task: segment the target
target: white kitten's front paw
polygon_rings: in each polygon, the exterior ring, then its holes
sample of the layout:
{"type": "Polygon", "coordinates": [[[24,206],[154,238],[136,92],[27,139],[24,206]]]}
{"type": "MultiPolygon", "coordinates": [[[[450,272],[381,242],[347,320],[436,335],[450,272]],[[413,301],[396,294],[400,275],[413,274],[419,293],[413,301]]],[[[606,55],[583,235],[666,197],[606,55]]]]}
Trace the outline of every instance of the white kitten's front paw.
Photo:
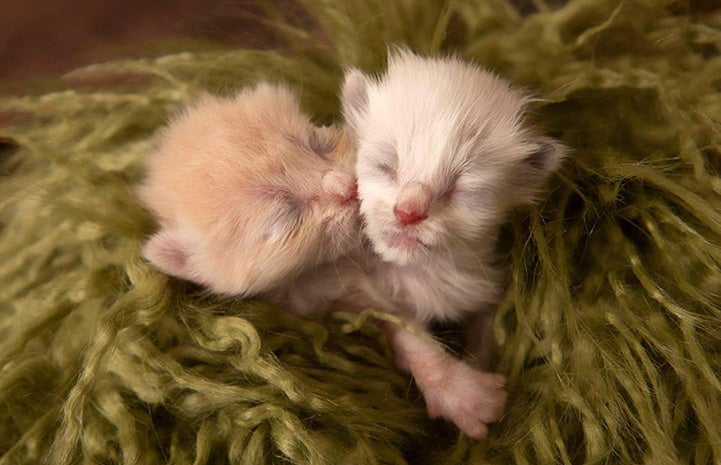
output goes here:
{"type": "Polygon", "coordinates": [[[428,410],[431,417],[437,417],[441,416],[451,421],[468,436],[477,439],[485,439],[488,434],[488,424],[498,420],[502,415],[507,396],[507,392],[505,388],[506,379],[502,375],[483,372],[477,370],[460,361],[450,367],[443,377],[425,388],[424,393],[428,410]]]}

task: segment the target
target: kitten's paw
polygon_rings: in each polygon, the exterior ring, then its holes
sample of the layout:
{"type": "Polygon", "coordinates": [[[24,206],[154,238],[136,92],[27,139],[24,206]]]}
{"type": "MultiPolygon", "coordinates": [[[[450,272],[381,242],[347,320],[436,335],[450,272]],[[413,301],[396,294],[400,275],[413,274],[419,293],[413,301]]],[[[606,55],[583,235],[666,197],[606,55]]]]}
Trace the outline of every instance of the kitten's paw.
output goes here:
{"type": "Polygon", "coordinates": [[[505,388],[506,379],[502,375],[483,372],[475,369],[464,363],[460,362],[450,368],[441,379],[424,392],[429,413],[433,417],[441,416],[451,421],[468,436],[477,439],[485,439],[488,434],[488,424],[498,420],[502,415],[507,396],[507,392],[505,388]]]}

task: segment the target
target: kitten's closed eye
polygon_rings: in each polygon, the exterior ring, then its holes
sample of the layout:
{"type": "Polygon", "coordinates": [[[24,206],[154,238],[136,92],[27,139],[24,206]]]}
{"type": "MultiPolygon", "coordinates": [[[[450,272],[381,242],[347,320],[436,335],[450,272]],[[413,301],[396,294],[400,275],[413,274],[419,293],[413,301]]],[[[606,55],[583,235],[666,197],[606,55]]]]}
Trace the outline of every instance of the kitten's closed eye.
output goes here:
{"type": "Polygon", "coordinates": [[[444,201],[449,201],[456,193],[461,192],[466,192],[465,185],[463,181],[466,176],[463,176],[465,168],[465,164],[460,167],[449,177],[441,194],[440,199],[444,201]]]}
{"type": "Polygon", "coordinates": [[[379,162],[374,164],[374,168],[383,175],[395,180],[396,176],[396,168],[392,164],[385,162],[379,162]]]}
{"type": "Polygon", "coordinates": [[[285,240],[298,230],[303,220],[303,215],[302,206],[300,202],[288,195],[278,196],[276,210],[273,212],[269,212],[269,218],[264,235],[264,238],[269,242],[279,242],[285,240]]]}
{"type": "Polygon", "coordinates": [[[262,236],[265,241],[270,242],[282,242],[289,238],[303,224],[305,206],[303,201],[292,193],[282,187],[276,186],[267,186],[262,189],[256,191],[256,195],[264,199],[267,209],[263,214],[267,220],[263,222],[262,236]]]}
{"type": "Polygon", "coordinates": [[[440,196],[441,200],[445,201],[449,201],[457,191],[455,180],[453,182],[448,185],[440,196]]]}
{"type": "Polygon", "coordinates": [[[374,170],[380,174],[394,181],[396,180],[398,168],[398,156],[395,150],[392,146],[386,146],[385,144],[375,148],[376,155],[372,165],[374,170]]]}

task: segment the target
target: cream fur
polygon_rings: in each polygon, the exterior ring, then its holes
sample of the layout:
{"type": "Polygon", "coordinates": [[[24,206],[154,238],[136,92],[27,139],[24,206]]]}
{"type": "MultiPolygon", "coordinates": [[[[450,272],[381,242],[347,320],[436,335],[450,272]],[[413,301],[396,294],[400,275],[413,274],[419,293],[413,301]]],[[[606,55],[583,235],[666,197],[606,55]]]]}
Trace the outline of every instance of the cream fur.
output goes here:
{"type": "Polygon", "coordinates": [[[147,177],[139,190],[140,197],[158,219],[160,230],[148,241],[143,254],[160,269],[172,275],[204,285],[215,292],[239,295],[256,294],[286,283],[306,269],[337,258],[358,247],[359,241],[355,180],[352,173],[353,147],[341,128],[315,128],[302,112],[294,94],[282,86],[263,84],[228,98],[205,96],[175,117],[162,135],[158,149],[147,160],[147,177]]]}

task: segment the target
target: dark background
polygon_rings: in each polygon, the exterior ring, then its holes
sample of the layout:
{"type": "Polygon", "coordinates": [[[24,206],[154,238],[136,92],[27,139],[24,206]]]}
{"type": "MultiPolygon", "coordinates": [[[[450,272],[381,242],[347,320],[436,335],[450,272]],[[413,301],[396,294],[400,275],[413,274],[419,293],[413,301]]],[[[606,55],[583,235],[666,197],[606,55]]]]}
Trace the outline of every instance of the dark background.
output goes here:
{"type": "MultiPolygon", "coordinates": [[[[168,51],[183,49],[180,40],[202,40],[233,45],[262,48],[274,45],[273,33],[257,21],[263,16],[257,0],[0,0],[0,81],[1,87],[21,90],[28,79],[56,78],[71,70],[84,65],[121,58],[158,55],[168,51]]],[[[288,14],[308,27],[313,27],[307,17],[292,0],[273,0],[288,14]]],[[[520,12],[527,13],[533,10],[533,0],[513,0],[520,12]]],[[[562,5],[566,0],[546,0],[551,5],[562,5]]]]}
{"type": "Polygon", "coordinates": [[[269,40],[257,24],[259,9],[250,1],[204,0],[0,0],[0,82],[20,85],[29,78],[54,78],[82,65],[119,58],[143,56],[162,53],[164,43],[172,43],[182,39],[199,39],[261,47],[269,40]]]}

